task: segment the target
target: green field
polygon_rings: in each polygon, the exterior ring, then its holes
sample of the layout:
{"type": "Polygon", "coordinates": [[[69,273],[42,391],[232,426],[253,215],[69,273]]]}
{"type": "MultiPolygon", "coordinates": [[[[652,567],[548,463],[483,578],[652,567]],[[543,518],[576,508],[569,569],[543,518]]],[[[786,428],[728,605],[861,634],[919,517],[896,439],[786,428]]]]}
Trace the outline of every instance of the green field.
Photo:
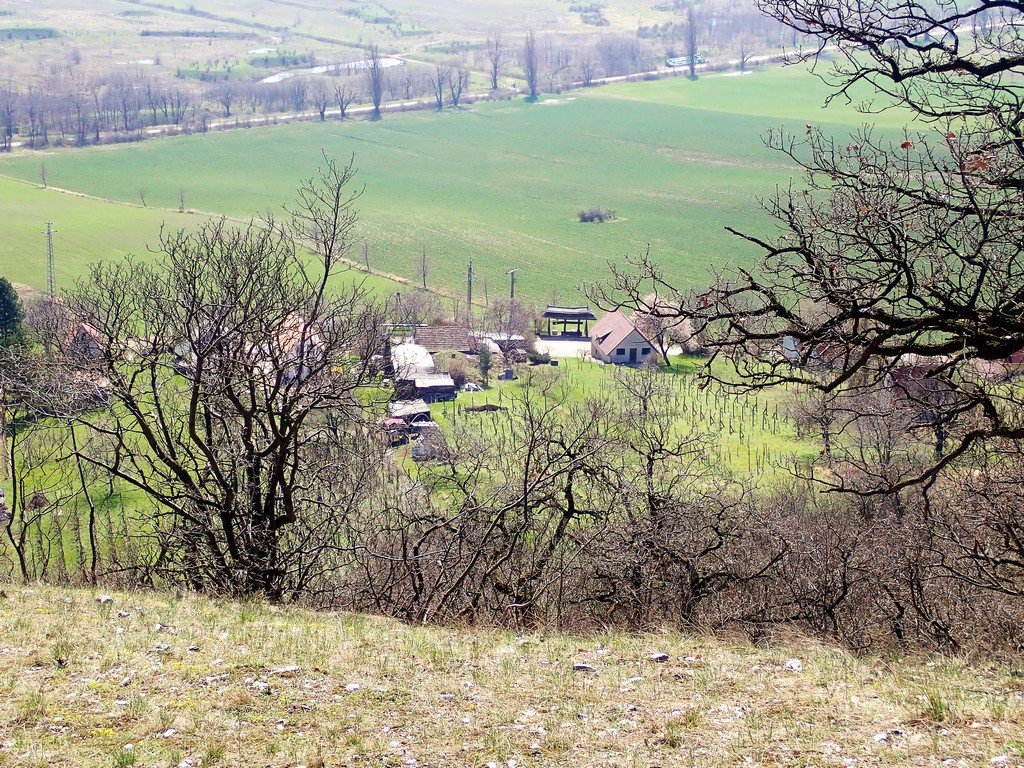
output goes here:
{"type": "MultiPolygon", "coordinates": [[[[725,232],[725,225],[762,232],[771,227],[756,202],[790,179],[792,171],[762,145],[761,136],[770,126],[817,123],[836,133],[849,132],[864,120],[850,105],[821,110],[826,88],[799,68],[771,69],[744,77],[708,76],[694,83],[682,78],[605,87],[549,98],[537,105],[519,101],[477,105],[469,110],[396,115],[379,122],[310,123],[152,140],[138,144],[15,155],[0,160],[0,173],[34,182],[44,161],[50,185],[118,201],[137,203],[139,186],[146,187],[148,205],[170,209],[166,214],[132,212],[121,228],[141,227],[137,242],[152,241],[160,216],[176,215],[178,188],[184,187],[190,208],[241,217],[279,208],[317,163],[321,150],[343,159],[354,153],[362,185],[360,238],[368,242],[373,270],[413,279],[420,249],[428,249],[431,285],[460,295],[467,262],[472,259],[478,275],[477,297],[483,298],[483,278],[492,297],[507,291],[507,269],[518,266],[522,293],[539,302],[578,300],[580,284],[604,277],[607,262],[649,249],[679,283],[696,286],[708,281],[711,269],[752,259],[755,250],[725,232]],[[614,209],[620,218],[607,224],[580,224],[574,214],[585,205],[614,209]]],[[[61,211],[47,207],[56,193],[39,192],[23,212],[35,231],[49,217],[68,239],[102,245],[95,255],[105,255],[110,237],[102,217],[61,221],[61,211]]],[[[900,114],[885,114],[886,125],[898,125],[900,114]]]]}
{"type": "MultiPolygon", "coordinates": [[[[158,244],[161,228],[193,228],[209,218],[204,214],[178,212],[110,202],[49,189],[7,178],[0,178],[0,195],[4,214],[0,219],[0,273],[13,282],[38,290],[45,290],[47,283],[46,223],[52,220],[54,229],[55,275],[58,289],[69,288],[86,273],[89,264],[103,259],[120,258],[128,254],[147,257],[158,244]]],[[[349,276],[382,296],[403,288],[399,284],[380,276],[354,270],[349,276]]]]}

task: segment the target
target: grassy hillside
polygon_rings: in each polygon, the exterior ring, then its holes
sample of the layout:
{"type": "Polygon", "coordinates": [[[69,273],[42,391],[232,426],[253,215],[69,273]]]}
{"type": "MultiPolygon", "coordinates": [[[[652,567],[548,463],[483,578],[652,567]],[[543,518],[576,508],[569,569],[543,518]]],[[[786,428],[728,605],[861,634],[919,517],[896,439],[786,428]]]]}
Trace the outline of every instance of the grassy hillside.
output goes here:
{"type": "MultiPolygon", "coordinates": [[[[491,296],[505,293],[509,268],[518,266],[521,291],[535,300],[574,300],[580,283],[605,276],[607,262],[649,248],[682,284],[701,285],[715,267],[752,258],[753,251],[723,230],[726,224],[762,232],[768,225],[756,201],[790,178],[791,171],[763,147],[759,138],[768,127],[781,124],[825,123],[841,134],[860,124],[862,117],[849,106],[820,110],[825,88],[805,71],[792,68],[768,70],[744,77],[706,77],[695,83],[680,78],[579,92],[533,105],[516,102],[480,105],[468,111],[390,116],[382,121],[289,125],[211,135],[168,138],[131,145],[14,156],[0,160],[0,172],[32,181],[45,161],[51,184],[114,200],[137,203],[139,186],[147,188],[149,205],[176,208],[179,187],[184,187],[189,207],[243,217],[278,207],[317,163],[321,150],[344,159],[354,152],[363,185],[361,237],[370,243],[373,268],[413,279],[420,250],[426,246],[431,262],[430,283],[460,293],[468,260],[473,259],[478,275],[477,296],[483,296],[482,277],[487,279],[491,296]],[[589,205],[615,209],[620,219],[606,224],[580,224],[574,214],[589,205]]],[[[884,116],[891,126],[900,116],[884,116]]]]}
{"type": "Polygon", "coordinates": [[[117,594],[100,604],[98,592],[6,586],[0,605],[0,762],[4,766],[275,766],[499,766],[955,765],[1013,764],[1024,748],[1020,681],[1010,666],[973,667],[952,659],[861,658],[815,643],[793,640],[755,648],[745,643],[668,633],[582,637],[410,627],[378,618],[277,609],[263,605],[154,594],[117,594]],[[573,672],[573,663],[588,663],[594,672],[573,672]],[[651,660],[656,652],[669,655],[662,664],[651,660]]]}
{"type": "MultiPolygon", "coordinates": [[[[4,215],[0,217],[0,274],[15,282],[37,290],[46,290],[47,281],[46,221],[54,222],[55,273],[58,288],[67,288],[85,274],[89,264],[104,259],[120,258],[129,253],[145,257],[157,246],[161,227],[174,228],[194,228],[208,218],[206,214],[121,204],[43,188],[36,184],[0,177],[0,198],[3,202],[4,215]]],[[[384,296],[403,288],[387,278],[355,271],[343,279],[364,281],[367,287],[384,296]]]]}

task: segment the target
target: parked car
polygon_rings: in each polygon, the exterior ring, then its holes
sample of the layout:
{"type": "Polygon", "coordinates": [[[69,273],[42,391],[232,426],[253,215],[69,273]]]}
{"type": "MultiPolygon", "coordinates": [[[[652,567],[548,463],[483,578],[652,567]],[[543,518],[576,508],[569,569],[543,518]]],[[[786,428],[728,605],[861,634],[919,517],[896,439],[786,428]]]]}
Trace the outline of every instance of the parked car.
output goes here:
{"type": "Polygon", "coordinates": [[[481,392],[484,390],[480,385],[473,382],[467,382],[463,387],[463,392],[481,392]]]}

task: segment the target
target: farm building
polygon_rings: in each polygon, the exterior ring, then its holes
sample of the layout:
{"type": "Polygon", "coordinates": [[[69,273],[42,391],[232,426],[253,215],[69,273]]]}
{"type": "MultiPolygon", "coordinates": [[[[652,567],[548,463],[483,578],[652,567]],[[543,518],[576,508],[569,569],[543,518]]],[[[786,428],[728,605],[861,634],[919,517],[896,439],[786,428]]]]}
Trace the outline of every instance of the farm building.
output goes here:
{"type": "Polygon", "coordinates": [[[455,400],[457,391],[455,384],[451,376],[447,374],[423,374],[415,376],[411,381],[417,396],[427,403],[455,400]]]}
{"type": "Polygon", "coordinates": [[[274,336],[274,349],[269,350],[271,360],[276,365],[286,364],[284,375],[286,381],[300,381],[305,379],[324,364],[326,356],[325,342],[320,330],[305,317],[296,313],[291,313],[279,325],[274,336]]]}
{"type": "Polygon", "coordinates": [[[388,404],[388,411],[389,419],[398,419],[409,425],[419,422],[432,420],[429,407],[426,402],[420,399],[415,400],[399,401],[393,401],[388,404]]]}
{"type": "Polygon", "coordinates": [[[591,332],[591,356],[596,360],[616,364],[637,364],[646,361],[652,353],[654,345],[637,328],[633,321],[620,311],[616,310],[605,315],[595,324],[591,332]]]}
{"type": "Polygon", "coordinates": [[[554,325],[558,328],[561,335],[570,336],[584,336],[588,334],[590,322],[597,319],[588,306],[572,307],[565,307],[548,305],[542,317],[547,323],[547,335],[552,335],[554,325]]]}

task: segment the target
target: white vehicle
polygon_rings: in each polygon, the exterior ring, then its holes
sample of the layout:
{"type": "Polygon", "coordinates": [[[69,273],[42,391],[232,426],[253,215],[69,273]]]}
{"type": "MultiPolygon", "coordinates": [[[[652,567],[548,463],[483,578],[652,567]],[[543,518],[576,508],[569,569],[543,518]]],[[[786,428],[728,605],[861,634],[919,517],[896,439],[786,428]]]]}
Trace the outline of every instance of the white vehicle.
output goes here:
{"type": "Polygon", "coordinates": [[[482,392],[483,388],[479,385],[472,382],[468,382],[464,385],[463,390],[465,392],[482,392]]]}

